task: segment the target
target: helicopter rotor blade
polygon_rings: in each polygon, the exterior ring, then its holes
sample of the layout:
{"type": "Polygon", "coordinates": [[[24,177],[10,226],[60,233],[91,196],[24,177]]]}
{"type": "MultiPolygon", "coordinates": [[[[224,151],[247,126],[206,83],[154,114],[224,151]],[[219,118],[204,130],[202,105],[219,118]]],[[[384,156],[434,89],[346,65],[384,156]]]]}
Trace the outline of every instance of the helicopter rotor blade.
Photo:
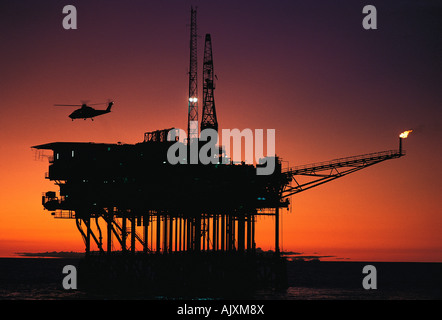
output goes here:
{"type": "Polygon", "coordinates": [[[77,107],[82,105],[66,105],[58,104],[54,104],[54,106],[74,106],[77,107]]]}

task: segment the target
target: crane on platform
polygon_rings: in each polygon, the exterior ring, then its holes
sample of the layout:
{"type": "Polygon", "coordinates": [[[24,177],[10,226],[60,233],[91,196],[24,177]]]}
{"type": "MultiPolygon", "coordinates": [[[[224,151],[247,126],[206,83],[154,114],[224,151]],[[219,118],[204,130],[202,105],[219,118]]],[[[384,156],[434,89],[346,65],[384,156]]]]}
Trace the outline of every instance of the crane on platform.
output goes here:
{"type": "Polygon", "coordinates": [[[405,155],[405,151],[402,148],[402,143],[403,139],[407,138],[409,134],[412,130],[403,131],[399,136],[399,149],[372,153],[348,157],[335,159],[329,161],[298,166],[289,169],[284,172],[288,181],[293,181],[296,185],[292,186],[287,184],[281,191],[281,198],[285,198],[331,181],[384,161],[401,157],[405,155]],[[307,181],[301,183],[298,181],[300,176],[307,177],[307,181]]]}
{"type": "MultiPolygon", "coordinates": [[[[289,197],[334,180],[387,160],[399,158],[405,155],[405,151],[402,148],[402,140],[408,137],[412,130],[407,130],[399,135],[399,150],[391,150],[340,158],[328,161],[298,166],[290,168],[282,172],[281,185],[279,192],[281,206],[285,204],[289,197]],[[300,182],[303,176],[307,181],[300,182]],[[296,183],[293,186],[291,182],[296,183]]],[[[279,207],[275,207],[275,252],[279,253],[279,207]]]]}
{"type": "Polygon", "coordinates": [[[285,198],[331,181],[355,172],[386,160],[398,158],[406,154],[401,150],[388,150],[390,151],[385,151],[348,157],[335,159],[329,161],[298,166],[288,169],[285,173],[290,181],[296,182],[294,186],[287,185],[282,192],[282,198],[285,198]],[[308,177],[308,181],[300,183],[298,176],[308,177]]]}

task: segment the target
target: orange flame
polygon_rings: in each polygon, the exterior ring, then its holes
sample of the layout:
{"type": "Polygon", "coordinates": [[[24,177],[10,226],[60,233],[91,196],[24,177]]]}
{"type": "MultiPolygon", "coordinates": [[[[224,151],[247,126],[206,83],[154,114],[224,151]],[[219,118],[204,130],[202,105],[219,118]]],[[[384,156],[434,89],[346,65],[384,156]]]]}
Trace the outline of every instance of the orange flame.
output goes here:
{"type": "Polygon", "coordinates": [[[398,136],[401,138],[407,138],[409,134],[410,133],[414,130],[408,130],[403,132],[398,136]]]}

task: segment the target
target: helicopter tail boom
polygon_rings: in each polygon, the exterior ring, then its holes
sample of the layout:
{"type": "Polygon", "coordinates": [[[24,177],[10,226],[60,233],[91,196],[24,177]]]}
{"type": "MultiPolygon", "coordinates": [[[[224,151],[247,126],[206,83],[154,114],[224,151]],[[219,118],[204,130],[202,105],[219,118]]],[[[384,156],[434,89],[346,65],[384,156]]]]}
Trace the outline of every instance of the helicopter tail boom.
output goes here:
{"type": "Polygon", "coordinates": [[[111,103],[110,101],[106,110],[106,111],[110,112],[111,110],[111,108],[114,103],[113,100],[111,103]]]}

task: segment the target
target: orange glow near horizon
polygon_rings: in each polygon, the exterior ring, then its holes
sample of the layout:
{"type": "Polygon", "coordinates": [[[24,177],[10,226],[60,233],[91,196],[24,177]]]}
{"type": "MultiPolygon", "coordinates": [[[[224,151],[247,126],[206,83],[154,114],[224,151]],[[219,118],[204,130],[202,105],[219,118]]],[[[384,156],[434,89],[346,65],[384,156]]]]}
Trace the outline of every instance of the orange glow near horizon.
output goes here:
{"type": "MultiPolygon", "coordinates": [[[[244,4],[230,0],[226,3],[208,4],[202,1],[198,6],[199,31],[212,33],[215,72],[218,77],[215,94],[219,130],[225,128],[276,129],[276,153],[289,167],[343,157],[393,149],[397,142],[397,132],[412,127],[413,134],[402,142],[407,149],[407,156],[386,161],[291,197],[290,210],[281,210],[281,249],[307,255],[327,256],[323,260],[352,261],[407,261],[442,262],[441,163],[441,90],[440,56],[434,50],[441,40],[432,19],[425,19],[432,12],[422,11],[423,20],[404,4],[378,4],[391,7],[403,18],[383,17],[384,26],[368,32],[361,27],[361,10],[356,3],[341,11],[330,5],[318,6],[285,2],[268,6],[261,3],[244,4]]],[[[13,256],[15,252],[84,251],[85,246],[73,220],[55,219],[41,205],[41,194],[47,191],[58,191],[58,186],[43,177],[48,168],[47,158],[37,159],[30,146],[59,141],[116,143],[137,143],[142,141],[145,132],[168,128],[187,128],[188,40],[190,4],[181,1],[171,5],[137,2],[142,8],[111,2],[103,8],[97,4],[83,5],[78,30],[63,31],[61,7],[27,1],[0,5],[0,27],[5,33],[0,61],[2,68],[0,123],[0,257],[13,256]],[[105,101],[110,98],[116,100],[111,113],[89,120],[72,120],[67,117],[74,109],[53,107],[54,103],[77,104],[84,99],[92,103],[105,101]]],[[[274,250],[274,218],[259,217],[256,228],[256,246],[266,250],[274,250]]],[[[202,71],[203,43],[199,40],[199,67],[202,71]]],[[[198,85],[201,92],[202,72],[198,72],[198,85]]]]}

